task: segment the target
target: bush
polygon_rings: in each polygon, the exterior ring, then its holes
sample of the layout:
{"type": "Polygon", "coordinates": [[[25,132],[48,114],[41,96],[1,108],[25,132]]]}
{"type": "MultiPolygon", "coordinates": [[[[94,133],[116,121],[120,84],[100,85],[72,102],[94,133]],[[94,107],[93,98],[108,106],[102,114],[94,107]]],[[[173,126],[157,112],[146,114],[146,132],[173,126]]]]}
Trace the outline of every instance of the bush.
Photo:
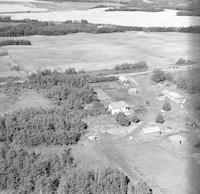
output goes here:
{"type": "Polygon", "coordinates": [[[116,119],[121,126],[126,126],[126,127],[130,126],[131,123],[128,117],[122,112],[121,112],[117,114],[116,119]]]}
{"type": "Polygon", "coordinates": [[[170,81],[168,82],[173,82],[173,80],[174,82],[173,77],[171,73],[165,73],[165,80],[170,81]]]}
{"type": "Polygon", "coordinates": [[[165,122],[163,115],[161,113],[157,113],[159,114],[157,115],[155,120],[157,123],[161,123],[161,124],[165,122]]]}
{"type": "Polygon", "coordinates": [[[8,52],[6,51],[0,51],[0,57],[7,56],[8,54],[8,52]]]}
{"type": "Polygon", "coordinates": [[[171,106],[169,101],[167,100],[166,100],[163,105],[163,110],[168,111],[172,110],[171,109],[171,106]]]}
{"type": "Polygon", "coordinates": [[[0,46],[15,45],[31,45],[31,42],[28,40],[5,40],[0,42],[0,46]]]}
{"type": "Polygon", "coordinates": [[[160,69],[155,69],[154,71],[153,69],[152,80],[157,83],[159,82],[163,82],[165,79],[165,75],[164,71],[163,71],[160,69]]]}
{"type": "Polygon", "coordinates": [[[134,64],[130,63],[124,63],[120,65],[116,65],[114,68],[114,70],[118,71],[125,70],[133,70],[137,71],[142,70],[147,70],[148,68],[147,64],[145,63],[147,62],[142,61],[141,62],[133,63],[134,64]]]}
{"type": "Polygon", "coordinates": [[[176,64],[179,65],[184,65],[193,64],[194,62],[190,60],[186,59],[188,60],[186,60],[182,58],[181,58],[177,60],[176,64]]]}
{"type": "Polygon", "coordinates": [[[134,114],[131,119],[132,122],[136,123],[140,122],[140,120],[136,114],[134,114]]]}

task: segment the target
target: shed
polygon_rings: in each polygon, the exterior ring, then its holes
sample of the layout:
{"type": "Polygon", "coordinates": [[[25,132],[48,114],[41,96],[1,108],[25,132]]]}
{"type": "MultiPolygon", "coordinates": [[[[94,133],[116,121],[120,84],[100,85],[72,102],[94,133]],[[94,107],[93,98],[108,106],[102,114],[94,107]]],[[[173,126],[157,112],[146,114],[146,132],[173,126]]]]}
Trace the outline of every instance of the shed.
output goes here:
{"type": "Polygon", "coordinates": [[[177,93],[172,91],[167,90],[163,90],[162,93],[165,97],[167,97],[173,101],[179,104],[184,104],[186,100],[185,97],[180,94],[177,93]]]}
{"type": "Polygon", "coordinates": [[[119,101],[117,102],[113,102],[108,106],[108,110],[110,111],[112,115],[119,114],[117,113],[122,112],[127,115],[130,114],[130,110],[128,109],[130,109],[127,103],[123,101],[119,101]]]}
{"type": "Polygon", "coordinates": [[[120,81],[125,85],[130,85],[130,81],[124,76],[119,76],[119,81],[120,81]]]}
{"type": "Polygon", "coordinates": [[[142,130],[144,134],[144,135],[153,136],[157,136],[161,135],[161,131],[159,127],[158,126],[154,126],[154,127],[143,128],[142,130]]]}
{"type": "Polygon", "coordinates": [[[186,140],[183,136],[179,135],[172,135],[174,136],[170,136],[169,139],[172,143],[177,144],[181,144],[185,142],[186,140]]]}

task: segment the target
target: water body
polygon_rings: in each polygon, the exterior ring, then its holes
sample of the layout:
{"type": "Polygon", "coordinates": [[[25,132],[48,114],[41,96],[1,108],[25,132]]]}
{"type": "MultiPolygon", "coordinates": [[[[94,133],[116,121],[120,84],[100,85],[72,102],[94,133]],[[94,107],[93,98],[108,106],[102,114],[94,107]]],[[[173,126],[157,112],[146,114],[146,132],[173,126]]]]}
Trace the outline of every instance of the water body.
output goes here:
{"type": "Polygon", "coordinates": [[[79,10],[57,11],[52,11],[40,13],[18,13],[2,14],[5,15],[10,15],[14,19],[23,19],[27,18],[31,19],[35,19],[43,21],[59,21],[74,20],[78,20],[85,19],[92,23],[105,24],[110,24],[127,26],[131,26],[154,27],[185,27],[193,25],[200,25],[200,17],[182,16],[176,16],[177,11],[173,10],[167,10],[160,12],[148,12],[134,11],[136,12],[130,11],[114,11],[110,12],[105,10],[105,8],[98,8],[96,9],[79,10]]]}

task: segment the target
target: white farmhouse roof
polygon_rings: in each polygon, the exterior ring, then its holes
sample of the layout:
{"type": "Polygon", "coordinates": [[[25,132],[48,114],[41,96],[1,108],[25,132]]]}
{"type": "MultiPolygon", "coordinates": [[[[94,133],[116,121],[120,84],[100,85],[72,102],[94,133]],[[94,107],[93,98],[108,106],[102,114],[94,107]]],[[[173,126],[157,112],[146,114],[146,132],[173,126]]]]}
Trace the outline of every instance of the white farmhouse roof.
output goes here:
{"type": "Polygon", "coordinates": [[[157,126],[153,127],[143,128],[143,132],[144,134],[148,134],[157,132],[161,132],[160,128],[157,126]]]}
{"type": "Polygon", "coordinates": [[[129,107],[128,104],[123,101],[120,101],[116,102],[112,102],[109,106],[113,109],[121,109],[129,107]]]}
{"type": "Polygon", "coordinates": [[[128,81],[128,79],[124,76],[119,76],[119,80],[122,81],[128,81]]]}

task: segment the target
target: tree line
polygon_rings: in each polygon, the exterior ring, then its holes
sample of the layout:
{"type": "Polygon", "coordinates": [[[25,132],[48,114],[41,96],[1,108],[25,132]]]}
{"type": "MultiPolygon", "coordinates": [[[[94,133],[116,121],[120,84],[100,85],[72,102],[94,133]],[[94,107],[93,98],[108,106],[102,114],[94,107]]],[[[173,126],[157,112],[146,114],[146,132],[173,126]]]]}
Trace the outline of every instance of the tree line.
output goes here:
{"type": "MultiPolygon", "coordinates": [[[[200,33],[200,26],[180,27],[136,27],[124,26],[108,25],[104,25],[98,26],[100,25],[90,23],[86,20],[76,21],[69,20],[65,22],[56,23],[54,22],[45,22],[34,20],[21,20],[21,22],[19,21],[14,21],[15,22],[20,23],[16,25],[11,25],[5,26],[0,28],[0,37],[16,37],[20,36],[41,35],[52,36],[65,35],[69,34],[85,32],[86,33],[112,33],[116,32],[137,31],[158,32],[174,32],[195,33],[200,33]]],[[[14,22],[11,19],[10,22],[14,22]]]]}
{"type": "Polygon", "coordinates": [[[17,40],[9,39],[11,40],[6,40],[0,41],[0,48],[1,46],[14,45],[31,45],[31,42],[28,40],[17,40]]]}

